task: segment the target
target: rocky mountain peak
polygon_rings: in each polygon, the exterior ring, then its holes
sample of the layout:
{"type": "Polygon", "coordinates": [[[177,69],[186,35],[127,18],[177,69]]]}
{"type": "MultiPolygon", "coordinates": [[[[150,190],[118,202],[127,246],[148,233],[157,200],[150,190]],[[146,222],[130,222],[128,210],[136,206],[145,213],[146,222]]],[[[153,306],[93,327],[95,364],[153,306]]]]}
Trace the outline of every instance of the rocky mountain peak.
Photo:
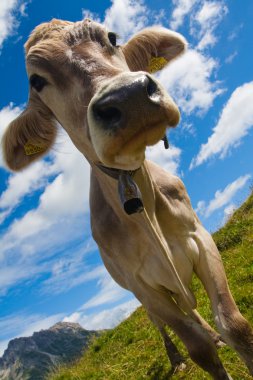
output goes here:
{"type": "Polygon", "coordinates": [[[80,356],[87,346],[92,337],[97,336],[99,332],[86,330],[77,323],[64,322],[60,322],[47,329],[36,332],[30,337],[22,337],[11,340],[0,361],[0,380],[40,380],[44,379],[46,374],[55,366],[62,362],[67,362],[75,360],[80,356]]]}

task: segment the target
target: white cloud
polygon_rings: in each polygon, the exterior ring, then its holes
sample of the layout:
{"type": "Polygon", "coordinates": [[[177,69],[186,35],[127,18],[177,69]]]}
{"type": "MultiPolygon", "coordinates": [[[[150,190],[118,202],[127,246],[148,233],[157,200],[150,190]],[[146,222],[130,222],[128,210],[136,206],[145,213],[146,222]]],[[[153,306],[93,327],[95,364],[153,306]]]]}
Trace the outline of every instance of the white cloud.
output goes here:
{"type": "Polygon", "coordinates": [[[10,178],[7,190],[3,193],[1,198],[2,202],[10,206],[11,202],[16,204],[20,197],[30,192],[39,186],[40,176],[47,185],[43,193],[40,198],[39,207],[26,213],[24,217],[14,222],[4,239],[5,241],[9,235],[9,239],[20,242],[29,236],[34,235],[44,229],[47,229],[59,222],[59,220],[67,216],[70,218],[84,213],[88,211],[89,183],[90,168],[84,157],[73,145],[65,134],[61,144],[58,139],[57,145],[58,151],[52,151],[52,163],[48,164],[40,162],[32,166],[20,174],[17,174],[10,178]],[[60,172],[53,181],[47,184],[46,178],[58,172],[60,172]],[[19,184],[23,177],[26,181],[19,190],[14,187],[19,184]]]}
{"type": "MultiPolygon", "coordinates": [[[[160,8],[157,12],[150,9],[145,5],[145,1],[143,0],[133,1],[135,0],[111,0],[112,6],[105,10],[105,15],[103,23],[107,29],[117,33],[122,42],[124,42],[130,37],[134,34],[150,24],[154,25],[154,24],[158,25],[161,24],[165,17],[165,10],[160,8]]],[[[83,14],[85,16],[90,16],[95,20],[99,21],[98,16],[84,9],[83,14]]]]}
{"type": "MultiPolygon", "coordinates": [[[[39,188],[44,189],[40,197],[38,207],[27,211],[20,219],[15,219],[6,231],[2,233],[0,257],[1,265],[1,290],[3,295],[11,287],[25,280],[46,272],[50,274],[50,266],[51,262],[46,265],[40,265],[41,257],[45,258],[54,255],[65,246],[70,243],[75,244],[76,239],[85,238],[86,220],[85,215],[88,211],[90,167],[83,156],[74,146],[66,134],[61,132],[53,150],[46,161],[39,161],[20,173],[13,174],[9,177],[6,190],[0,195],[0,206],[2,210],[0,214],[0,221],[4,220],[26,195],[31,195],[39,188]],[[13,262],[10,266],[10,257],[13,262]]],[[[11,105],[2,110],[0,114],[0,123],[1,129],[20,113],[20,107],[15,108],[11,105]]],[[[71,283],[70,288],[83,281],[83,277],[76,272],[76,281],[71,283]]],[[[73,270],[74,262],[69,264],[73,270]]]]}
{"type": "Polygon", "coordinates": [[[112,6],[106,10],[105,15],[104,25],[110,30],[119,34],[119,35],[124,41],[131,35],[142,29],[147,23],[148,19],[148,8],[144,5],[144,1],[140,0],[136,2],[137,1],[131,0],[112,0],[112,6]]]}
{"type": "Polygon", "coordinates": [[[89,267],[85,262],[86,255],[92,250],[89,246],[88,251],[87,248],[83,248],[74,254],[65,255],[57,260],[53,260],[52,264],[50,269],[52,274],[50,278],[43,283],[42,293],[53,294],[58,294],[69,291],[71,289],[82,284],[87,283],[93,280],[96,280],[101,277],[104,273],[104,266],[101,265],[94,268],[89,267]]]}
{"type": "Polygon", "coordinates": [[[12,210],[16,206],[17,206],[22,199],[26,194],[30,194],[34,191],[45,186],[47,183],[47,177],[50,171],[50,165],[43,161],[39,161],[24,171],[19,173],[10,175],[8,179],[7,186],[6,190],[1,194],[0,199],[0,209],[4,209],[0,216],[5,214],[8,215],[12,210]]]}
{"type": "Polygon", "coordinates": [[[187,134],[189,134],[193,136],[196,136],[196,129],[192,122],[183,121],[180,125],[180,132],[184,134],[184,136],[187,134]]]}
{"type": "Polygon", "coordinates": [[[151,17],[153,21],[152,24],[158,25],[162,25],[164,19],[166,19],[166,13],[165,9],[161,9],[157,12],[152,12],[150,17],[151,17]]]}
{"type": "Polygon", "coordinates": [[[238,207],[232,203],[230,204],[226,207],[224,209],[224,213],[223,224],[225,224],[229,219],[232,215],[236,209],[238,207]]]}
{"type": "MultiPolygon", "coordinates": [[[[86,267],[85,258],[86,256],[84,252],[75,257],[75,261],[73,263],[64,250],[70,251],[72,255],[76,255],[75,247],[81,239],[85,240],[85,225],[81,218],[77,219],[70,218],[70,220],[61,221],[56,225],[44,227],[40,221],[34,219],[35,227],[33,230],[38,234],[28,234],[26,228],[24,232],[27,236],[23,236],[16,241],[12,241],[10,235],[3,237],[1,244],[3,251],[0,258],[1,262],[0,279],[1,293],[5,294],[8,289],[28,279],[34,281],[39,277],[44,274],[50,275],[51,279],[41,283],[41,287],[45,287],[45,293],[50,291],[55,293],[66,292],[71,288],[85,282],[91,273],[87,275],[87,271],[91,269],[86,267]],[[67,262],[69,260],[69,266],[65,268],[65,272],[56,276],[53,272],[55,268],[55,264],[59,259],[63,254],[67,262]],[[60,287],[59,283],[61,277],[65,280],[64,286],[60,287]],[[79,266],[74,264],[79,261],[79,266]],[[74,273],[75,278],[71,277],[74,273]]],[[[33,227],[33,218],[30,219],[31,230],[33,227]]],[[[17,235],[22,233],[22,230],[15,231],[17,235]]]]}
{"type": "Polygon", "coordinates": [[[211,77],[217,68],[218,64],[213,58],[205,56],[195,50],[188,50],[184,55],[180,57],[159,73],[158,78],[172,96],[181,109],[187,114],[191,114],[192,112],[205,113],[212,105],[215,98],[224,91],[220,87],[220,83],[211,81],[211,77]]]}
{"type": "Polygon", "coordinates": [[[176,5],[172,13],[170,24],[170,27],[175,30],[177,30],[183,23],[185,16],[191,12],[193,7],[199,0],[173,0],[173,5],[176,5]]]}
{"type": "Polygon", "coordinates": [[[11,213],[11,209],[10,209],[0,212],[0,225],[2,224],[9,215],[11,213]]]}
{"type": "Polygon", "coordinates": [[[20,1],[21,0],[1,0],[0,5],[0,48],[1,48],[5,39],[11,35],[18,26],[18,22],[16,18],[15,12],[19,12],[22,14],[20,15],[25,15],[24,10],[25,12],[25,3],[20,1]]]}
{"type": "MultiPolygon", "coordinates": [[[[201,214],[206,218],[208,218],[212,213],[221,208],[229,204],[237,192],[245,186],[247,182],[251,177],[248,173],[247,175],[243,176],[240,177],[231,183],[226,186],[224,190],[217,190],[214,197],[207,205],[205,201],[199,201],[196,210],[196,212],[201,214]]],[[[225,213],[230,212],[231,212],[231,204],[230,207],[226,209],[225,213]]]]}
{"type": "Polygon", "coordinates": [[[207,22],[209,23],[211,19],[216,19],[219,14],[221,4],[214,2],[205,1],[202,7],[196,15],[195,18],[199,23],[200,25],[204,26],[207,22]]]}
{"type": "Polygon", "coordinates": [[[183,24],[187,15],[190,22],[190,32],[198,41],[197,46],[197,50],[202,50],[206,48],[214,45],[217,41],[217,37],[215,34],[215,30],[226,14],[227,14],[228,10],[223,1],[211,1],[189,0],[173,0],[173,4],[175,7],[172,13],[170,24],[171,29],[177,29],[183,24]]]}
{"type": "Polygon", "coordinates": [[[25,2],[20,4],[19,10],[21,15],[24,17],[28,16],[27,15],[26,10],[26,8],[28,4],[31,0],[29,0],[25,2]]]}
{"type": "Polygon", "coordinates": [[[229,64],[232,63],[232,62],[234,59],[238,54],[238,52],[236,51],[232,53],[225,59],[225,63],[229,64]]]}
{"type": "Polygon", "coordinates": [[[204,1],[202,6],[198,12],[194,15],[191,18],[192,25],[191,32],[194,35],[198,35],[200,38],[197,48],[201,50],[205,49],[208,46],[212,46],[216,43],[217,39],[214,33],[218,25],[227,13],[228,9],[222,1],[204,1]]]}
{"type": "Polygon", "coordinates": [[[197,203],[197,208],[196,206],[195,210],[197,214],[201,214],[203,215],[205,211],[206,206],[206,202],[202,200],[197,203]]]}
{"type": "Polygon", "coordinates": [[[101,23],[101,19],[100,19],[98,14],[90,11],[91,10],[86,9],[82,9],[82,15],[83,19],[87,19],[86,18],[90,19],[99,23],[101,23]]]}
{"type": "Polygon", "coordinates": [[[28,265],[24,265],[24,264],[19,262],[21,261],[17,259],[17,262],[13,263],[6,263],[1,265],[0,270],[0,296],[2,296],[6,294],[8,287],[10,287],[14,285],[12,284],[16,284],[30,277],[35,277],[38,272],[38,271],[42,271],[42,269],[35,266],[28,265]]]}
{"type": "MultiPolygon", "coordinates": [[[[55,294],[66,293],[71,289],[82,284],[97,280],[104,276],[105,268],[101,265],[94,266],[93,262],[94,258],[98,258],[97,246],[89,237],[85,242],[85,224],[79,226],[80,220],[76,220],[70,219],[70,225],[66,221],[58,226],[59,230],[61,234],[55,235],[56,229],[53,228],[48,231],[41,231],[38,236],[27,239],[18,246],[14,245],[9,247],[8,254],[1,257],[0,276],[0,296],[6,295],[8,290],[27,280],[31,282],[40,280],[40,284],[36,290],[41,294],[55,294]],[[93,259],[91,264],[89,258],[92,254],[93,259]],[[74,224],[74,228],[71,230],[72,224],[74,224]]],[[[6,244],[4,243],[6,249],[6,244]]]]}
{"type": "MultiPolygon", "coordinates": [[[[13,103],[10,103],[9,105],[5,107],[0,110],[0,142],[2,139],[2,137],[9,123],[17,117],[22,111],[22,107],[18,107],[18,106],[15,107],[13,103]]],[[[2,151],[0,151],[0,167],[3,167],[4,165],[3,160],[2,151]]],[[[1,4],[0,6],[1,8],[1,4]]]]}
{"type": "Polygon", "coordinates": [[[114,303],[119,300],[123,298],[128,294],[129,294],[126,290],[120,287],[112,278],[108,272],[104,269],[104,272],[98,282],[98,286],[100,289],[97,294],[80,307],[80,310],[85,310],[97,307],[97,306],[114,303]]]}
{"type": "Polygon", "coordinates": [[[243,23],[240,24],[233,29],[229,35],[228,38],[229,41],[233,41],[234,39],[238,37],[239,34],[241,29],[244,27],[243,23]]]}
{"type": "Polygon", "coordinates": [[[97,330],[114,328],[117,325],[122,321],[130,316],[130,315],[136,308],[140,306],[140,303],[136,299],[132,299],[132,300],[122,303],[110,309],[106,309],[89,315],[81,312],[76,312],[69,316],[64,318],[64,321],[69,322],[79,323],[83,328],[90,330],[97,330]]]}
{"type": "Polygon", "coordinates": [[[190,167],[191,169],[203,163],[215,155],[219,155],[220,159],[226,157],[230,149],[239,145],[241,141],[249,132],[249,131],[253,126],[253,82],[249,82],[237,88],[232,94],[222,111],[218,122],[213,131],[206,144],[202,144],[200,151],[197,156],[193,159],[190,167]]]}
{"type": "Polygon", "coordinates": [[[162,141],[160,142],[154,146],[150,147],[148,147],[146,151],[146,158],[156,163],[172,174],[178,174],[178,171],[180,163],[181,149],[177,148],[179,147],[171,146],[167,151],[164,147],[164,143],[162,141]]]}
{"type": "Polygon", "coordinates": [[[57,314],[46,317],[39,316],[34,322],[28,324],[27,323],[25,329],[18,335],[23,337],[30,336],[35,332],[42,330],[47,329],[51,327],[56,323],[60,321],[63,317],[63,316],[62,312],[61,314],[57,314]]]}
{"type": "Polygon", "coordinates": [[[5,339],[7,340],[0,340],[0,357],[2,356],[8,345],[9,341],[9,339],[5,339]]]}
{"type": "Polygon", "coordinates": [[[214,46],[217,41],[217,39],[214,34],[209,31],[207,31],[202,38],[198,44],[197,47],[198,50],[202,50],[206,48],[208,46],[214,46]]]}

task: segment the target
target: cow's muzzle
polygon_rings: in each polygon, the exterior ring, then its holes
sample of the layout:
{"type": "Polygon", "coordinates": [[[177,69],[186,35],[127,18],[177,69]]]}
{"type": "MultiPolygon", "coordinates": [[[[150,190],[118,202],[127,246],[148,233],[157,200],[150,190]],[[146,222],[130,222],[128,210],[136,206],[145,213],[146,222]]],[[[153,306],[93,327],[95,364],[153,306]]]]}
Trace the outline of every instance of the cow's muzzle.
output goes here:
{"type": "Polygon", "coordinates": [[[93,104],[93,110],[94,118],[100,125],[100,127],[108,131],[115,132],[120,128],[127,128],[128,122],[129,114],[135,112],[137,103],[142,108],[146,107],[148,102],[158,104],[161,98],[161,94],[155,81],[150,77],[141,73],[128,83],[120,84],[115,88],[105,92],[102,91],[101,97],[99,97],[93,104]]]}
{"type": "Polygon", "coordinates": [[[177,125],[180,116],[178,108],[171,98],[155,78],[144,72],[125,72],[105,81],[101,85],[89,104],[88,111],[88,121],[91,139],[94,148],[102,164],[114,168],[129,170],[134,170],[141,165],[145,157],[145,150],[146,146],[155,144],[164,137],[165,131],[168,126],[173,127],[177,125]]]}

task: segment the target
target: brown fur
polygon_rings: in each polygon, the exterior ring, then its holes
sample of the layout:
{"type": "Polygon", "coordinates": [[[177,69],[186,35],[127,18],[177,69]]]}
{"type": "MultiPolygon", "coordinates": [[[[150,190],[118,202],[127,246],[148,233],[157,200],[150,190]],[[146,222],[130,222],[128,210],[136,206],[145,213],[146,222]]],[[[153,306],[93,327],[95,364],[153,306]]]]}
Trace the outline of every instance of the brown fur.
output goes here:
{"type": "Polygon", "coordinates": [[[27,55],[31,47],[35,45],[39,42],[41,42],[45,40],[50,40],[50,46],[52,43],[52,41],[57,41],[62,39],[62,33],[61,33],[66,26],[73,25],[73,23],[56,19],[54,19],[49,23],[45,23],[41,24],[34,29],[25,45],[25,49],[26,55],[27,55]]]}

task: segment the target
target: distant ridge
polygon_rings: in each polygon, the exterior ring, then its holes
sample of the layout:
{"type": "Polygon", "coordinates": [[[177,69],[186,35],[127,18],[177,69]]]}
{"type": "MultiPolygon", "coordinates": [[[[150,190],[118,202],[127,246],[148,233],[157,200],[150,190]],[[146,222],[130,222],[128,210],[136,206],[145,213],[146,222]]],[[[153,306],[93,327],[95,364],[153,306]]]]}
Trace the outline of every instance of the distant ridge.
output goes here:
{"type": "Polygon", "coordinates": [[[5,351],[2,358],[0,358],[0,380],[43,380],[50,370],[61,363],[71,362],[81,356],[90,341],[92,337],[99,335],[99,332],[85,330],[78,323],[60,322],[46,330],[37,331],[30,337],[23,337],[14,339],[9,342],[8,347],[5,351]]]}

